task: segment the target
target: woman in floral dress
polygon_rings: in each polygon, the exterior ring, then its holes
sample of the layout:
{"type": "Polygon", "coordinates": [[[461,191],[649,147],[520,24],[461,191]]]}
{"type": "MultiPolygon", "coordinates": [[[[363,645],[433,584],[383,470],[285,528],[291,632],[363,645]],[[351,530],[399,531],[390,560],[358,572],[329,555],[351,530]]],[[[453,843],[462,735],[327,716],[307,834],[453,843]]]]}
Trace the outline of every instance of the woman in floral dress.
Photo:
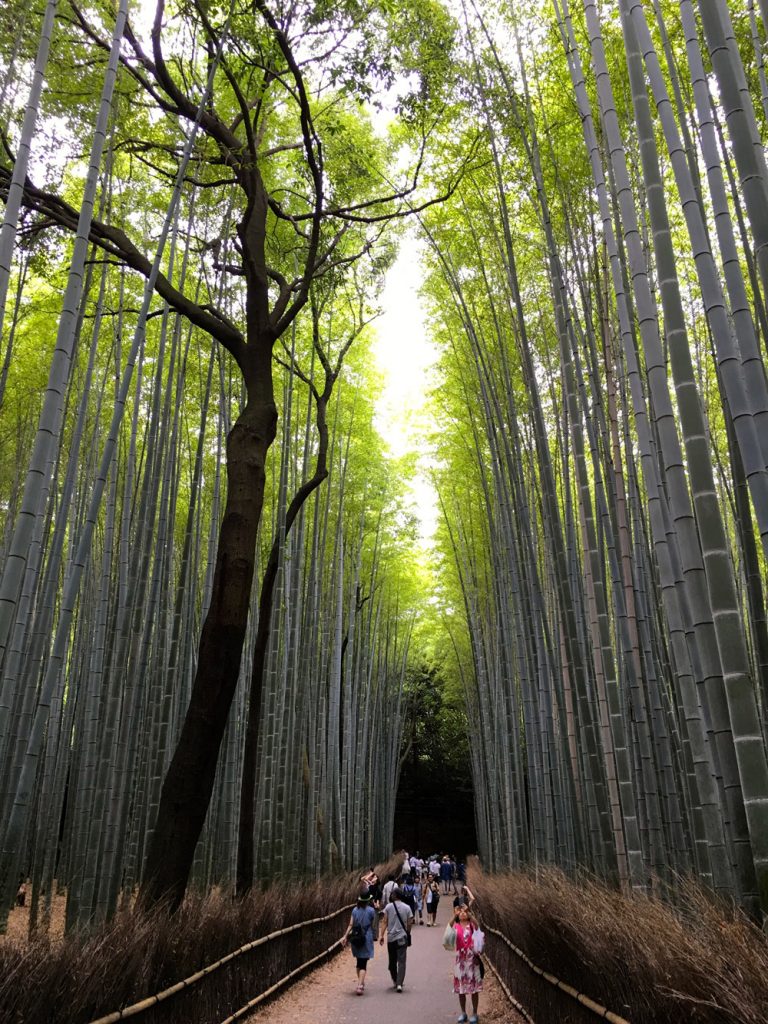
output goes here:
{"type": "Polygon", "coordinates": [[[479,959],[473,949],[472,935],[477,926],[468,907],[461,904],[457,909],[454,927],[456,934],[454,974],[454,991],[459,997],[461,1012],[456,1024],[463,1024],[469,1020],[469,1024],[477,1024],[478,1014],[479,993],[482,989],[482,980],[479,959]],[[468,1019],[466,1011],[466,996],[471,995],[472,1013],[468,1019]]]}

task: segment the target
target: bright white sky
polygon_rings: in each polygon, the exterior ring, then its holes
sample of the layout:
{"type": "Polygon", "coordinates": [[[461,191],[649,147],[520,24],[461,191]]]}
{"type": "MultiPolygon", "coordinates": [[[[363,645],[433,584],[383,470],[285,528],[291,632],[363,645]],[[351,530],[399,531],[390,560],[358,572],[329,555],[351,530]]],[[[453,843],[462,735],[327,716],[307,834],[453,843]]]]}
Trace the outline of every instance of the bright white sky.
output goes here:
{"type": "Polygon", "coordinates": [[[389,445],[393,455],[398,456],[414,451],[419,455],[417,475],[412,486],[414,508],[421,522],[420,534],[424,546],[431,545],[437,518],[436,496],[429,477],[428,456],[421,428],[422,415],[428,392],[432,385],[432,370],[437,357],[437,349],[428,339],[418,290],[422,282],[418,242],[410,232],[402,241],[398,258],[387,275],[381,302],[384,313],[375,323],[377,338],[373,346],[373,353],[385,381],[382,393],[376,404],[377,427],[389,445]]]}

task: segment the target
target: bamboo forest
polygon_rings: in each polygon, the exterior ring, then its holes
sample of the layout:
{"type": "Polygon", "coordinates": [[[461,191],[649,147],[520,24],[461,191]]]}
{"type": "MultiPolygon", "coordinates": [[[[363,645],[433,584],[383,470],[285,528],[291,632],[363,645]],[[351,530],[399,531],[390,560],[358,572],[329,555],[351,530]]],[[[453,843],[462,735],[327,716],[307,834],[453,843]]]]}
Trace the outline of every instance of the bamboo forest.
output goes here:
{"type": "MultiPolygon", "coordinates": [[[[610,1020],[766,1023],[768,981],[768,293],[768,0],[3,0],[0,13],[0,1001],[0,1021],[87,1021],[149,996],[273,929],[329,919],[355,901],[361,870],[389,870],[394,850],[455,850],[468,864],[495,978],[535,1021],[582,1021],[517,973],[511,947],[615,1014],[610,1020]],[[139,963],[143,920],[190,921],[206,906],[205,952],[164,931],[176,955],[151,953],[111,989],[34,979],[58,956],[84,973],[99,936],[120,934],[139,963]],[[417,387],[421,405],[382,416],[384,320],[406,302],[387,285],[408,252],[422,317],[401,315],[393,388],[417,387]],[[16,971],[49,999],[45,1009],[10,1008],[16,971]],[[599,968],[624,941],[636,972],[599,968]],[[428,492],[436,521],[425,525],[422,492],[428,492]],[[426,370],[415,356],[425,344],[435,356],[426,370]],[[257,893],[274,909],[257,918],[257,893]]],[[[275,955],[241,995],[243,1003],[338,940],[349,913],[275,955]]],[[[234,1010],[201,998],[157,1020],[218,1021],[234,1010]]],[[[123,972],[101,938],[106,975],[123,972]]]]}

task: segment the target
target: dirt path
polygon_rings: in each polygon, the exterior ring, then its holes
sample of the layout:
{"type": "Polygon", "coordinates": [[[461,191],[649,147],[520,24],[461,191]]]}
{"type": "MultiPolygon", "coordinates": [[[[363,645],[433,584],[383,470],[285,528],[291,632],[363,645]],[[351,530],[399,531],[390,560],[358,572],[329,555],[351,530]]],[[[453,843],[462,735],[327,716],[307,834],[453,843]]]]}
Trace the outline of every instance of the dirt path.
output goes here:
{"type": "MultiPolygon", "coordinates": [[[[458,999],[453,993],[453,955],[443,950],[441,941],[451,908],[451,898],[445,896],[438,910],[436,927],[414,927],[413,942],[408,954],[404,991],[400,995],[393,989],[387,969],[387,948],[377,944],[367,975],[366,992],[361,998],[355,994],[356,977],[353,959],[348,949],[286,991],[283,995],[258,1010],[248,1018],[248,1024],[388,1024],[453,1024],[459,1013],[458,999]]],[[[513,1010],[491,973],[487,970],[480,999],[479,1016],[480,1024],[523,1024],[522,1019],[513,1010]]]]}

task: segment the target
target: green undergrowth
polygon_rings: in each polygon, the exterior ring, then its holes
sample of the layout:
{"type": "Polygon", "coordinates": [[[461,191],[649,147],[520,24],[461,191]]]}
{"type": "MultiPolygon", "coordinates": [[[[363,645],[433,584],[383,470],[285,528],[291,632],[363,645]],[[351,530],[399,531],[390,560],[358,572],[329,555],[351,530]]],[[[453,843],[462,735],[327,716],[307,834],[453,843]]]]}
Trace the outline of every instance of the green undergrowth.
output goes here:
{"type": "MultiPolygon", "coordinates": [[[[274,884],[239,901],[221,892],[188,896],[179,911],[170,917],[159,908],[148,915],[125,910],[107,924],[85,935],[70,935],[58,940],[41,935],[21,944],[6,938],[0,945],[0,1024],[83,1024],[147,998],[188,977],[253,940],[299,922],[330,915],[354,901],[359,887],[359,871],[308,883],[299,880],[274,884]]],[[[270,941],[217,970],[200,983],[134,1018],[142,1024],[204,1024],[221,1020],[305,962],[329,948],[342,934],[347,919],[342,915],[270,941]]],[[[381,871],[394,870],[395,860],[381,867],[381,871]]]]}
{"type": "MultiPolygon", "coordinates": [[[[554,868],[504,874],[486,874],[475,861],[471,864],[469,880],[484,926],[496,929],[522,950],[534,964],[634,1024],[766,1024],[768,1009],[768,940],[739,910],[683,879],[674,888],[674,905],[656,896],[622,893],[590,878],[572,879],[554,868]]],[[[597,1018],[564,993],[539,977],[497,937],[489,932],[485,951],[511,991],[536,1021],[592,1022],[597,1018]]]]}

